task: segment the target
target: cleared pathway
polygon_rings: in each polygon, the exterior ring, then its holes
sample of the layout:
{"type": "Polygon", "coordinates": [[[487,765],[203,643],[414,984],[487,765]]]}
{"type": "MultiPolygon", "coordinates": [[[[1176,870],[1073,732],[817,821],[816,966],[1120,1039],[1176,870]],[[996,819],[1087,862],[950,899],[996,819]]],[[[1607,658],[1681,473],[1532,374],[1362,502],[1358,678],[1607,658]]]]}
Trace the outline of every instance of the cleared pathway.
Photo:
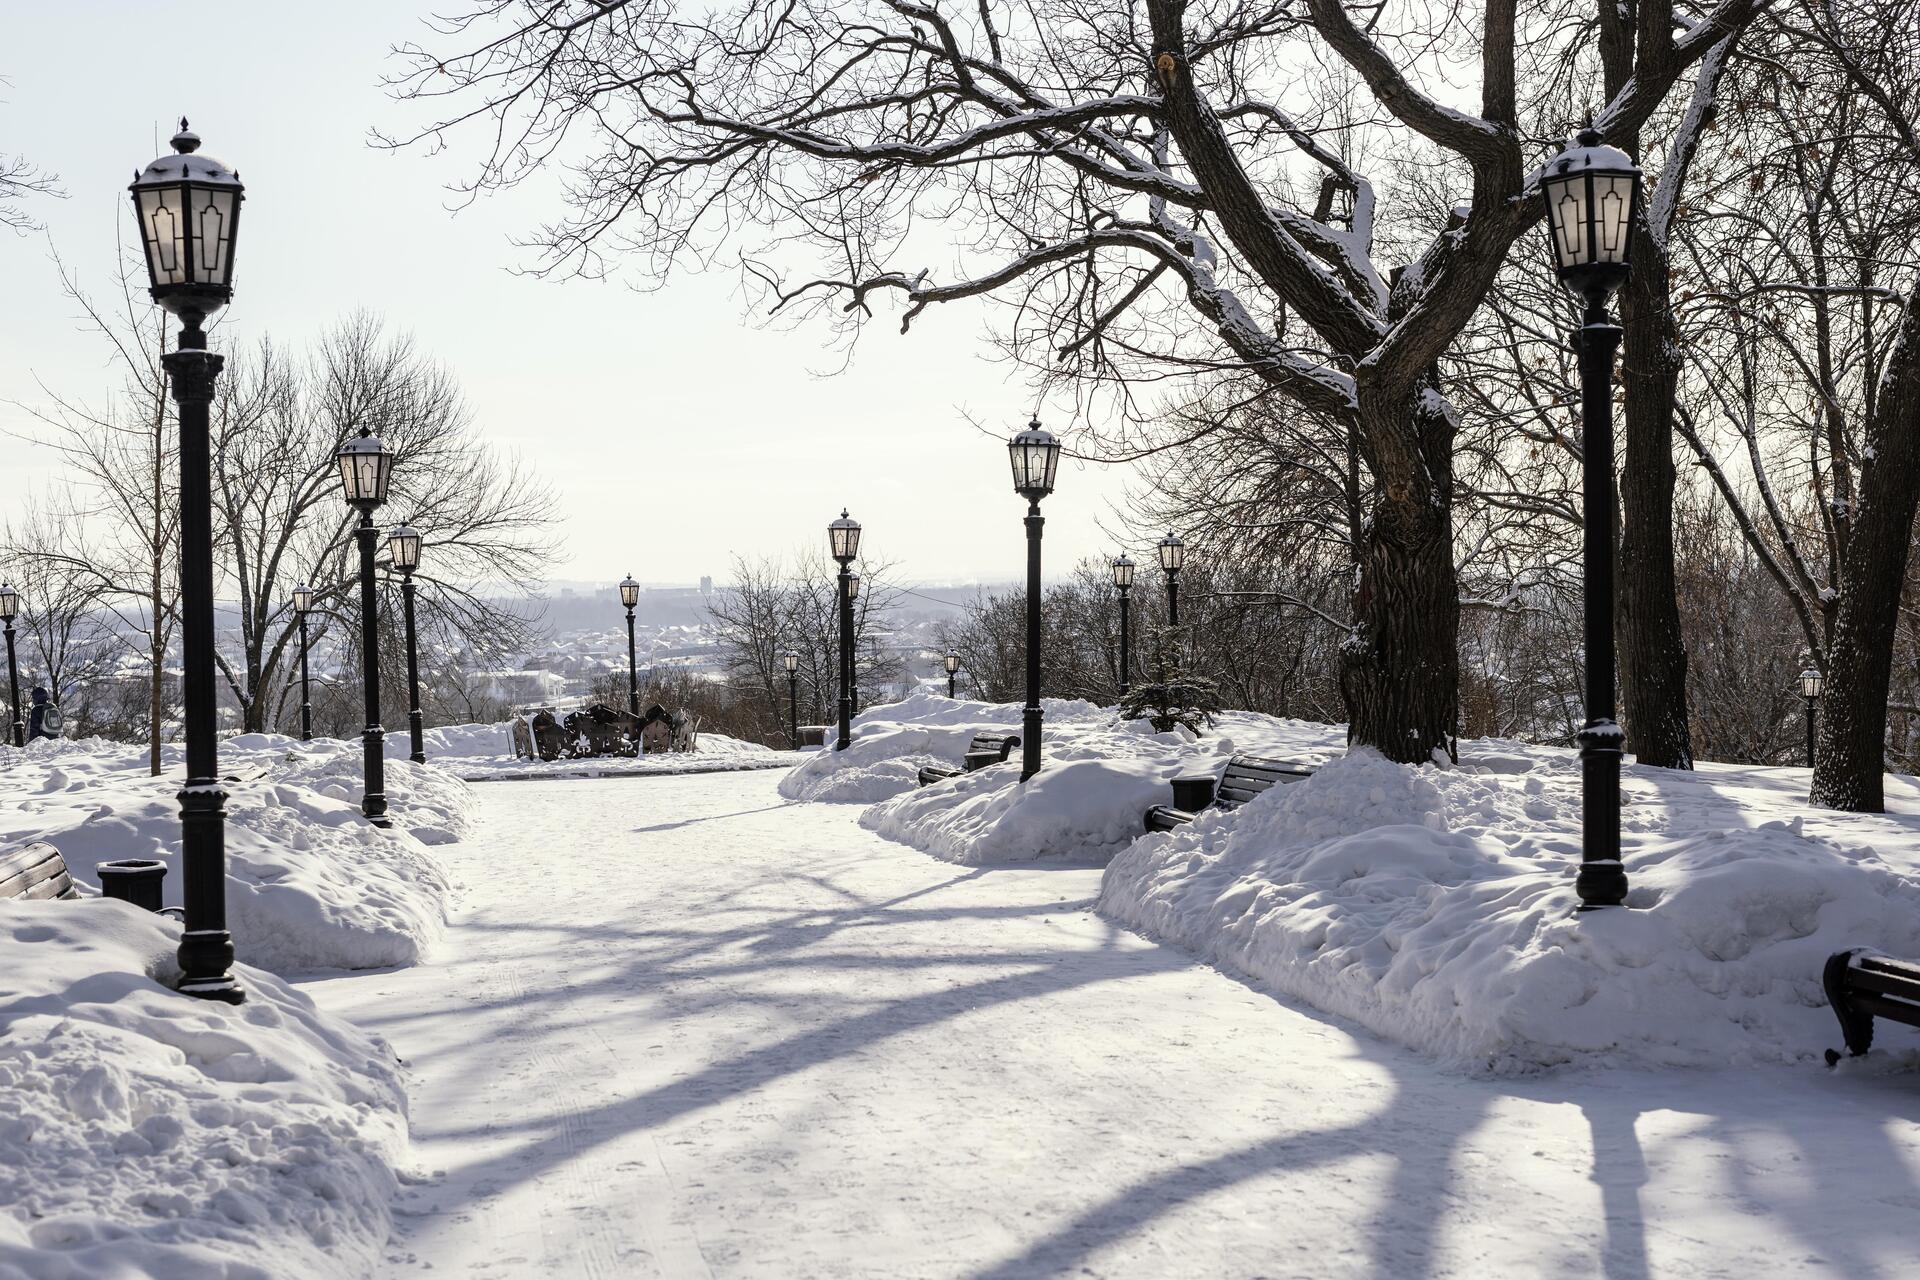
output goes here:
{"type": "Polygon", "coordinates": [[[1827,1077],[1823,1072],[1605,1073],[1498,1082],[1463,1079],[1304,1010],[1281,1004],[1091,914],[1097,871],[953,868],[860,829],[857,807],[789,806],[775,794],[776,773],[485,785],[486,829],[444,853],[465,887],[450,937],[428,966],[309,982],[316,999],[387,1037],[410,1066],[418,1180],[403,1191],[390,1274],[407,1277],[1436,1276],[1920,1275],[1912,1137],[1920,1105],[1911,1077],[1827,1077]]]}

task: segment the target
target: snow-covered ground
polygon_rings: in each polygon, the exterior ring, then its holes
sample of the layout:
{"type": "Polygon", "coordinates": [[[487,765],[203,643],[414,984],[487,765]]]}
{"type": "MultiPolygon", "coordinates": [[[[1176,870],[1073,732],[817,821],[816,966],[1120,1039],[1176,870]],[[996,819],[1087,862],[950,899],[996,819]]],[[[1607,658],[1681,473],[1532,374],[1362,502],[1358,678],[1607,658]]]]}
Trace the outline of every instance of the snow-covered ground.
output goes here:
{"type": "Polygon", "coordinates": [[[42,1280],[365,1277],[389,1235],[396,1165],[405,1153],[405,1101],[390,1051],[265,971],[238,969],[249,999],[237,1008],[174,993],[179,926],[126,904],[97,900],[0,903],[0,1277],[42,1280]]]}
{"type": "Polygon", "coordinates": [[[1103,872],[1045,861],[963,868],[915,855],[859,826],[854,806],[782,802],[771,774],[600,780],[480,788],[488,836],[444,851],[469,890],[432,965],[331,977],[306,985],[322,1007],[387,1036],[413,1069],[413,1135],[428,1181],[403,1191],[384,1275],[432,1277],[1382,1277],[1913,1276],[1920,1268],[1910,1211],[1920,1194],[1920,1099],[1909,1076],[1775,1064],[1680,1071],[1626,1067],[1510,1077],[1452,1072],[1341,1020],[1260,992],[1093,912],[1103,872]],[[585,813],[608,815],[560,848],[548,833],[585,813]]]}
{"type": "MultiPolygon", "coordinates": [[[[510,721],[497,724],[472,724],[425,730],[422,747],[429,761],[469,781],[479,781],[697,773],[738,770],[787,768],[809,757],[811,752],[784,751],[714,733],[700,732],[694,752],[666,752],[630,757],[615,756],[547,761],[514,757],[510,721]]],[[[387,753],[404,758],[410,749],[409,739],[403,731],[387,738],[387,753]]]]}
{"type": "Polygon", "coordinates": [[[977,865],[1034,860],[1106,864],[1098,909],[1113,918],[1457,1066],[1515,1073],[1571,1063],[1707,1066],[1772,1061],[1812,1063],[1837,1035],[1818,980],[1827,955],[1853,945],[1920,957],[1920,797],[1911,779],[1892,780],[1889,815],[1868,817],[1811,811],[1804,805],[1805,771],[1707,767],[1695,774],[1632,767],[1626,785],[1626,858],[1634,910],[1575,915],[1572,881],[1579,857],[1579,773],[1574,753],[1507,742],[1465,742],[1458,766],[1398,766],[1364,750],[1347,757],[1339,729],[1232,713],[1206,735],[1156,734],[1086,703],[1048,704],[1043,772],[1021,785],[1017,761],[923,789],[911,781],[920,762],[956,759],[975,728],[1017,726],[1018,708],[919,697],[863,716],[852,749],[811,760],[782,783],[791,798],[869,800],[862,825],[950,861],[977,865]],[[1144,834],[1140,817],[1178,774],[1218,769],[1236,749],[1319,765],[1316,775],[1173,834],[1144,834]]]}
{"type": "MultiPolygon", "coordinates": [[[[393,829],[375,829],[361,817],[362,760],[360,743],[251,734],[221,742],[221,772],[244,779],[227,782],[228,922],[242,960],[283,973],[326,967],[354,968],[415,963],[443,928],[448,878],[432,847],[457,840],[468,830],[474,797],[467,785],[443,769],[388,759],[385,775],[393,829]]],[[[160,777],[149,775],[146,748],[90,739],[35,741],[0,758],[0,847],[42,839],[60,849],[77,881],[97,890],[97,862],[148,857],[167,862],[166,902],[180,902],[178,790],[184,779],[180,749],[166,748],[160,777]]]]}

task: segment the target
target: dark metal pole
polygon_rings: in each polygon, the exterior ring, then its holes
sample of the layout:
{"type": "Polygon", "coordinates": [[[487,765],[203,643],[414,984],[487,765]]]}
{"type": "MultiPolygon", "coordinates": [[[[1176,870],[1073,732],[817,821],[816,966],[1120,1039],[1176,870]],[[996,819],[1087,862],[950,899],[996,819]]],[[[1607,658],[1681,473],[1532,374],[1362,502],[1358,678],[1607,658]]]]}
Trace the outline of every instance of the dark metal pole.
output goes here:
{"type": "Polygon", "coordinates": [[[1130,654],[1130,588],[1120,587],[1120,681],[1122,695],[1130,691],[1131,679],[1130,654]]]}
{"type": "Polygon", "coordinates": [[[244,991],[230,972],[235,952],[225,918],[224,792],[217,762],[216,681],[209,407],[224,358],[206,350],[200,315],[184,313],[178,349],[162,357],[178,409],[180,476],[180,620],[183,654],[183,724],[186,752],[186,784],[178,794],[182,817],[183,930],[178,951],[181,992],[238,1005],[245,999],[244,991]]]}
{"type": "Polygon", "coordinates": [[[311,741],[311,714],[309,668],[309,641],[306,610],[298,611],[300,643],[301,712],[302,741],[311,741]]]}
{"type": "Polygon", "coordinates": [[[402,584],[409,696],[410,759],[415,763],[426,763],[423,739],[423,716],[420,704],[415,623],[415,602],[416,588],[412,574],[403,574],[402,584]]]}
{"type": "Polygon", "coordinates": [[[1167,572],[1167,583],[1168,619],[1170,627],[1179,627],[1179,619],[1178,569],[1167,572]]]}
{"type": "Polygon", "coordinates": [[[377,827],[390,827],[384,785],[384,732],[381,722],[378,655],[377,596],[375,569],[379,532],[374,525],[372,511],[366,510],[357,531],[360,555],[362,644],[366,725],[363,735],[363,814],[377,827]]]}
{"type": "Polygon", "coordinates": [[[1816,757],[1816,734],[1817,700],[1813,698],[1806,698],[1806,759],[1809,769],[1815,765],[1816,757]]]}
{"type": "Polygon", "coordinates": [[[845,750],[850,746],[852,709],[852,603],[849,592],[850,572],[846,563],[842,563],[838,578],[840,632],[839,641],[839,691],[838,710],[839,716],[837,750],[845,750]]]}
{"type": "Polygon", "coordinates": [[[948,695],[950,699],[956,699],[956,672],[948,672],[948,695]]]}
{"type": "Polygon", "coordinates": [[[1582,393],[1584,609],[1586,721],[1578,736],[1582,774],[1583,847],[1575,889],[1585,910],[1624,904],[1628,888],[1621,857],[1619,781],[1624,735],[1615,718],[1614,553],[1615,509],[1611,369],[1623,332],[1607,315],[1604,292],[1589,296],[1585,321],[1577,339],[1582,393]]]}
{"type": "Polygon", "coordinates": [[[15,628],[10,618],[5,625],[5,632],[10,682],[11,736],[16,748],[24,748],[24,722],[21,715],[21,705],[15,653],[15,628]]]}
{"type": "Polygon", "coordinates": [[[635,621],[633,609],[628,607],[626,615],[626,622],[628,638],[629,664],[629,710],[632,715],[639,716],[639,701],[637,689],[637,672],[635,652],[635,621]]]}
{"type": "Polygon", "coordinates": [[[1023,782],[1039,771],[1041,766],[1041,736],[1043,712],[1040,703],[1041,667],[1040,657],[1041,635],[1041,551],[1044,520],[1037,500],[1032,500],[1025,521],[1027,536],[1026,705],[1023,711],[1023,762],[1021,778],[1023,782]]]}
{"type": "Polygon", "coordinates": [[[798,749],[800,742],[798,734],[797,697],[797,681],[798,675],[797,670],[788,672],[790,689],[790,744],[794,749],[798,749]]]}

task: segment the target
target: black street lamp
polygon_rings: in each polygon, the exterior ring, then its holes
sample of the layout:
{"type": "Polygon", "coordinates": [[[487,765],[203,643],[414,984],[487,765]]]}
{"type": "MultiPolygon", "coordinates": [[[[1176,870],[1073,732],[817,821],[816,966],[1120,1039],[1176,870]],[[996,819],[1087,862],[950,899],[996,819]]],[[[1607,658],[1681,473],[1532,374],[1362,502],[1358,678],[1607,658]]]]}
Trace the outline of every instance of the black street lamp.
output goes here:
{"type": "Polygon", "coordinates": [[[372,515],[386,500],[394,455],[363,426],[360,435],[347,441],[337,453],[346,501],[362,515],[356,532],[360,559],[361,622],[366,726],[363,732],[363,814],[377,827],[390,827],[384,785],[384,731],[380,722],[376,568],[378,533],[372,515]]]}
{"type": "Polygon", "coordinates": [[[1801,695],[1806,703],[1805,717],[1806,725],[1806,759],[1808,767],[1814,767],[1816,754],[1817,705],[1823,693],[1824,681],[1823,673],[1816,668],[1810,667],[1801,671],[1799,679],[1801,695]]]}
{"type": "Polygon", "coordinates": [[[790,745],[797,750],[799,746],[797,703],[797,685],[799,661],[799,654],[791,649],[783,654],[783,664],[789,683],[790,745]]]}
{"type": "Polygon", "coordinates": [[[1041,729],[1043,713],[1040,705],[1041,587],[1041,545],[1044,523],[1039,503],[1054,490],[1061,445],[1053,435],[1041,428],[1036,416],[1025,430],[1014,435],[1008,442],[1015,491],[1030,503],[1025,522],[1027,537],[1026,705],[1023,711],[1023,782],[1039,771],[1041,764],[1041,729]]]}
{"type": "Polygon", "coordinates": [[[1166,591],[1169,627],[1179,627],[1178,590],[1178,576],[1184,564],[1184,541],[1171,531],[1158,543],[1158,557],[1166,577],[1166,591]]]}
{"type": "Polygon", "coordinates": [[[637,687],[637,670],[635,652],[635,609],[639,598],[640,586],[629,574],[618,585],[619,597],[626,611],[629,666],[629,712],[635,716],[639,716],[639,701],[637,687]]]}
{"type": "Polygon", "coordinates": [[[852,637],[853,621],[850,565],[858,554],[862,528],[843,508],[842,515],[828,526],[831,556],[840,566],[837,584],[837,597],[839,616],[838,659],[839,677],[837,750],[846,750],[851,744],[853,644],[852,637]]]}
{"type": "Polygon", "coordinates": [[[16,748],[24,748],[24,724],[21,716],[19,686],[16,661],[14,620],[18,613],[19,595],[10,585],[0,584],[0,619],[4,622],[10,685],[11,740],[16,748]]]}
{"type": "Polygon", "coordinates": [[[1614,448],[1611,412],[1613,358],[1623,334],[1607,313],[1608,299],[1629,277],[1630,228],[1640,194],[1640,171],[1624,151],[1605,145],[1590,127],[1544,167],[1540,182],[1559,278],[1585,305],[1582,327],[1576,336],[1582,391],[1584,619],[1586,721],[1578,736],[1582,769],[1583,849],[1575,887],[1584,910],[1624,904],[1628,883],[1621,860],[1619,776],[1625,736],[1615,719],[1614,574],[1614,448]]]}
{"type": "Polygon", "coordinates": [[[230,301],[233,255],[244,189],[236,174],[215,159],[197,154],[200,142],[183,117],[170,154],[151,162],[130,185],[153,301],[181,321],[177,350],[161,357],[178,408],[180,615],[183,656],[183,721],[188,773],[181,793],[184,928],[178,954],[181,992],[237,1004],[245,994],[230,972],[235,953],[225,919],[224,795],[217,761],[215,640],[209,409],[223,358],[207,350],[203,322],[230,301]]]}
{"type": "Polygon", "coordinates": [[[309,667],[309,638],[307,617],[313,605],[315,593],[309,585],[302,584],[295,587],[292,594],[293,603],[297,618],[300,644],[301,718],[301,741],[311,741],[311,713],[309,667]]]}
{"type": "Polygon", "coordinates": [[[423,717],[420,702],[415,620],[415,603],[416,589],[413,576],[419,565],[422,552],[422,538],[418,531],[405,523],[389,531],[388,542],[390,559],[393,569],[401,573],[409,701],[410,759],[415,763],[426,763],[423,736],[423,717]]]}
{"type": "Polygon", "coordinates": [[[948,690],[948,695],[950,699],[956,698],[956,674],[961,662],[959,655],[955,652],[950,651],[944,658],[944,668],[947,676],[948,690]]]}
{"type": "Polygon", "coordinates": [[[1112,578],[1120,596],[1120,646],[1119,659],[1121,691],[1123,695],[1130,690],[1131,681],[1130,650],[1130,593],[1134,577],[1135,563],[1124,553],[1111,562],[1112,578]]]}

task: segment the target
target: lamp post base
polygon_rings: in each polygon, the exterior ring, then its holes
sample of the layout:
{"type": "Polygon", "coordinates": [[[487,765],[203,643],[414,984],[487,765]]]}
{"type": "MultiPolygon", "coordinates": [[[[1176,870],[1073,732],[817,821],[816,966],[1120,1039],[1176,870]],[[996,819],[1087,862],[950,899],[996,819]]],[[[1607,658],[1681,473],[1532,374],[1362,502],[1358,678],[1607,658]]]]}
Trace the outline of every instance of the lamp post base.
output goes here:
{"type": "Polygon", "coordinates": [[[422,764],[426,762],[427,758],[423,745],[423,713],[418,710],[410,711],[409,722],[411,747],[410,760],[415,763],[422,764]]]}
{"type": "Polygon", "coordinates": [[[1582,775],[1583,853],[1574,888],[1581,901],[1580,912],[1625,905],[1628,888],[1620,848],[1620,772],[1625,736],[1619,725],[1611,719],[1597,719],[1588,723],[1578,734],[1582,775]]]}
{"type": "Polygon", "coordinates": [[[384,790],[384,729],[379,726],[371,726],[363,733],[363,753],[365,785],[362,806],[363,814],[375,827],[388,828],[392,826],[391,820],[386,817],[388,805],[384,790]]]}

